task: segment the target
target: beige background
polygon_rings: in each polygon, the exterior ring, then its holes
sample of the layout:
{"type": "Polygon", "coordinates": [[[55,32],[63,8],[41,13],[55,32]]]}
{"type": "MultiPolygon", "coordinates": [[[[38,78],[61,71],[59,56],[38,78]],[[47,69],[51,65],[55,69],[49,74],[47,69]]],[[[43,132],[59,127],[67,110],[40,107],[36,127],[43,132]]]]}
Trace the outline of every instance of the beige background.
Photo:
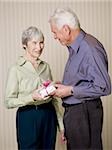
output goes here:
{"type": "MultiPolygon", "coordinates": [[[[16,109],[11,110],[7,110],[4,106],[4,92],[7,73],[9,66],[14,63],[18,56],[22,54],[23,52],[21,44],[21,34],[24,29],[32,25],[34,25],[41,28],[45,36],[45,43],[46,43],[42,58],[47,61],[50,65],[52,70],[53,76],[55,80],[61,80],[62,78],[64,68],[68,54],[66,47],[63,47],[57,42],[53,39],[53,35],[51,34],[50,29],[48,22],[49,17],[55,8],[63,6],[68,6],[72,8],[77,14],[80,20],[81,26],[85,31],[92,34],[98,38],[103,44],[106,49],[108,55],[109,63],[109,72],[111,77],[112,75],[112,1],[96,0],[86,1],[76,0],[78,1],[72,0],[16,0],[10,1],[12,0],[0,0],[0,78],[1,76],[0,83],[0,141],[0,150],[17,150],[16,140],[15,123],[15,115],[16,109]]],[[[104,115],[103,138],[104,150],[112,150],[112,115],[111,117],[112,111],[112,96],[108,96],[103,98],[104,111],[104,115]]],[[[57,145],[57,150],[61,150],[66,149],[60,144],[58,136],[57,145]]]]}

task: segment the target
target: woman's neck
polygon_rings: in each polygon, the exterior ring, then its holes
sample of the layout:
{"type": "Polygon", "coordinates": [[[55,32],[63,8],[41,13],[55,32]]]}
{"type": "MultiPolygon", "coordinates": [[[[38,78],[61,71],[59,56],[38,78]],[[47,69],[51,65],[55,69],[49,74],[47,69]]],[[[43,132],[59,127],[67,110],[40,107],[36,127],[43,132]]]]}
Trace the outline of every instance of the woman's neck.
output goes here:
{"type": "Polygon", "coordinates": [[[26,60],[30,61],[32,64],[36,64],[37,62],[37,58],[33,57],[32,57],[27,51],[24,56],[26,60]]]}

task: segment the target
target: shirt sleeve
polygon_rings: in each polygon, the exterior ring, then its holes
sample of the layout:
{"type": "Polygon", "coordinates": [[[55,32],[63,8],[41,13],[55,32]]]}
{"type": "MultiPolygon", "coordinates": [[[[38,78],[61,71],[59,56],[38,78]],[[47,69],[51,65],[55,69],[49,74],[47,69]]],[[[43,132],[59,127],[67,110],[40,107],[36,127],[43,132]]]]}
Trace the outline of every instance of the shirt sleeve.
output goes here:
{"type": "Polygon", "coordinates": [[[60,102],[58,101],[61,101],[57,99],[53,99],[52,102],[55,108],[58,122],[58,125],[59,131],[63,131],[64,130],[63,119],[63,112],[62,111],[60,102]]]}
{"type": "MultiPolygon", "coordinates": [[[[62,100],[55,98],[53,98],[52,103],[54,105],[57,117],[58,123],[58,127],[59,131],[63,131],[64,130],[63,119],[63,110],[62,112],[60,101],[62,100]]],[[[49,68],[49,79],[53,81],[53,79],[50,67],[49,68]]],[[[48,64],[48,66],[49,66],[49,65],[48,64]]]]}
{"type": "Polygon", "coordinates": [[[108,64],[106,56],[101,51],[97,51],[97,53],[95,48],[93,48],[92,54],[86,55],[84,59],[82,67],[78,70],[80,70],[78,74],[76,76],[77,79],[79,79],[76,85],[74,86],[73,87],[73,92],[75,97],[79,99],[88,98],[97,98],[97,97],[109,95],[111,92],[111,83],[110,78],[108,72],[108,64]]]}
{"type": "Polygon", "coordinates": [[[34,101],[32,97],[32,92],[29,93],[25,95],[24,93],[23,96],[19,96],[19,82],[17,72],[16,66],[13,66],[9,71],[6,85],[5,96],[5,106],[8,108],[13,108],[20,107],[30,104],[34,104],[38,105],[49,102],[50,100],[51,99],[45,100],[43,100],[39,101],[41,100],[34,101]]]}

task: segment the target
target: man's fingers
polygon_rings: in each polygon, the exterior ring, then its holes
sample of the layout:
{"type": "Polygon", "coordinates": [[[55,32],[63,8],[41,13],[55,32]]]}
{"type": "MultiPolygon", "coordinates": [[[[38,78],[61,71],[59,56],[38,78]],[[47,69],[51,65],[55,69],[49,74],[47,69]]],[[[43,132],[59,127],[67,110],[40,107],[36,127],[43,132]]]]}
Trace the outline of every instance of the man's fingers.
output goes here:
{"type": "Polygon", "coordinates": [[[55,84],[55,86],[54,84],[55,88],[59,88],[60,86],[60,84],[55,84]]]}

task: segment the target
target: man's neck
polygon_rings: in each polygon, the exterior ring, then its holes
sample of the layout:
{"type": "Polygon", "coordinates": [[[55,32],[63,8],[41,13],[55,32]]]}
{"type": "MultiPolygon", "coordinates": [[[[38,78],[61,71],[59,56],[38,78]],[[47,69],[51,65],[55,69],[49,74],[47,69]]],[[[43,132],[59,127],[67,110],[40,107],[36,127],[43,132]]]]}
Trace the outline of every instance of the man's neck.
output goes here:
{"type": "Polygon", "coordinates": [[[75,29],[71,30],[71,31],[70,44],[74,42],[80,33],[81,29],[75,29]]]}

